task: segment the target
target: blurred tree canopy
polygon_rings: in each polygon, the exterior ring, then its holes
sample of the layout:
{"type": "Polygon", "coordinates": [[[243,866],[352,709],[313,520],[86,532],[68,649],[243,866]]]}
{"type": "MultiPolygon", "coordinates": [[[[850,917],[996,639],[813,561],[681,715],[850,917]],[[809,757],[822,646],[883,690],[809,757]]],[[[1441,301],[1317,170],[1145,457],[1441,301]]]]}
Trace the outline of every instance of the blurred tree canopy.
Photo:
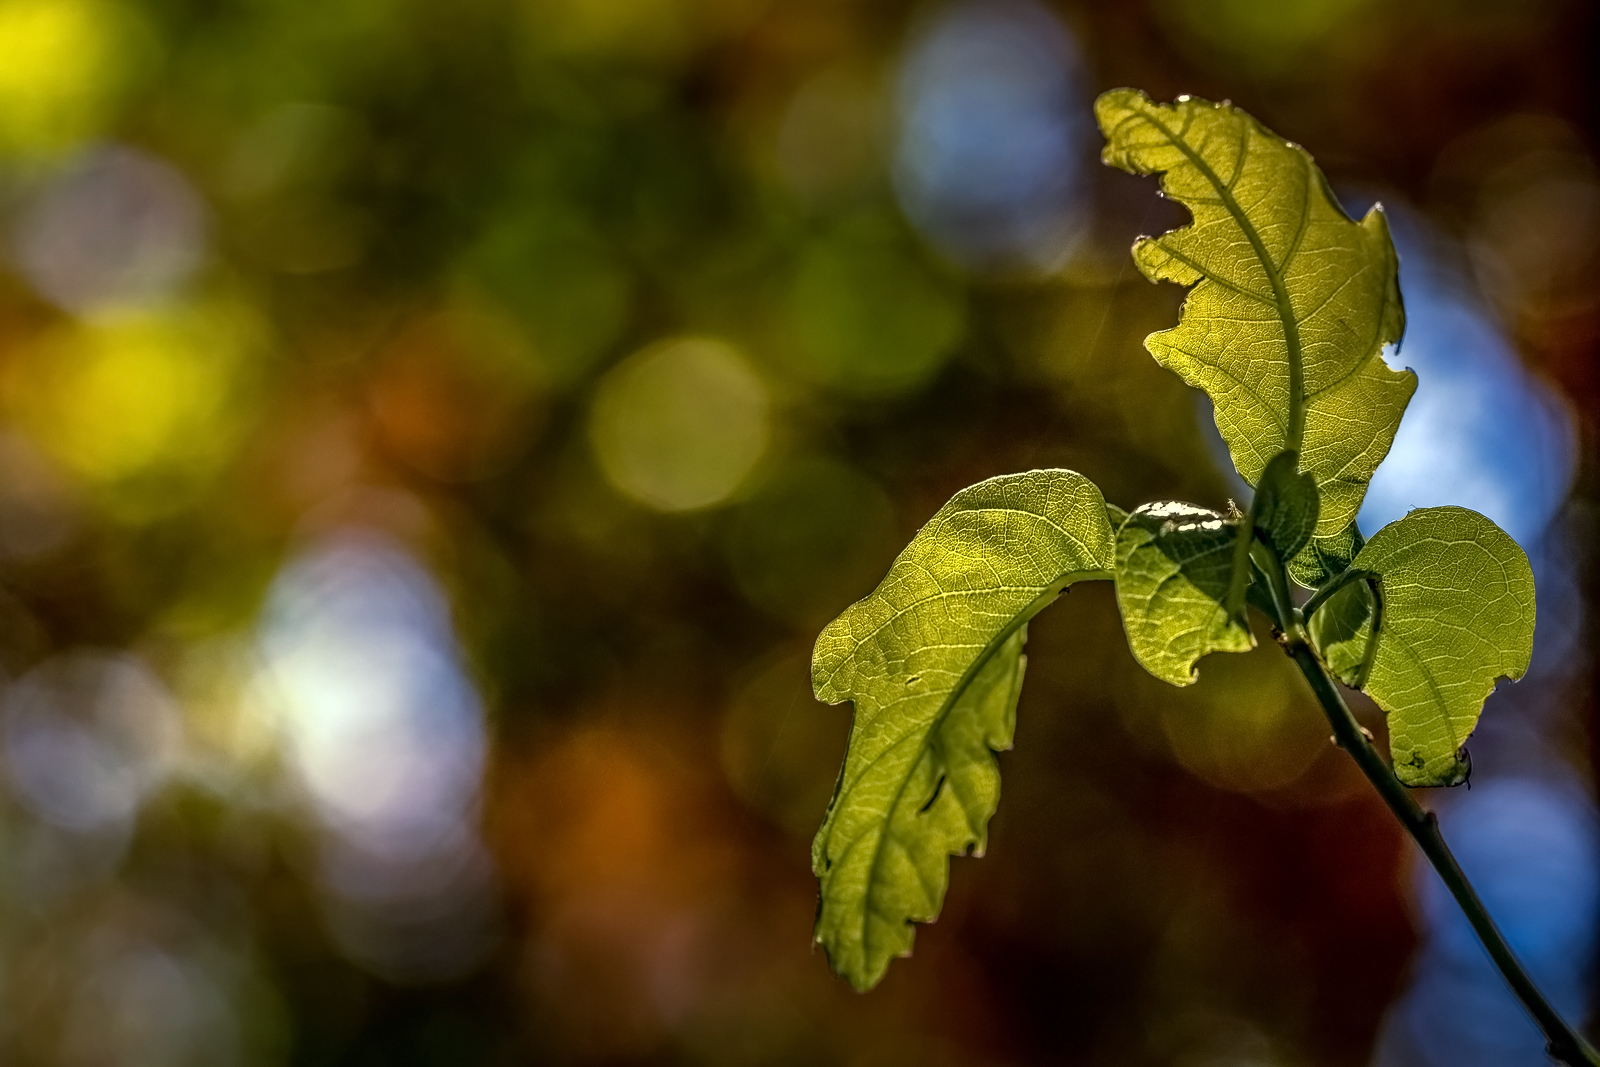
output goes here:
{"type": "MultiPolygon", "coordinates": [[[[806,850],[842,757],[849,712],[811,699],[807,660],[818,627],[872,587],[910,535],[958,488],[989,475],[1052,465],[1084,471],[1116,502],[1172,497],[1220,508],[1234,494],[1205,410],[1140,345],[1172,322],[1182,293],[1137,279],[1126,247],[1183,219],[1139,180],[1098,167],[1089,101],[1114,84],[1232,99],[1313,151],[1352,207],[1380,197],[1413,220],[1412,259],[1472,296],[1499,348],[1541,386],[1527,420],[1550,429],[1542,516],[1588,529],[1589,472],[1561,511],[1595,409],[1600,190],[1595,164],[1594,12],[1568,0],[1228,3],[774,3],[769,0],[246,0],[0,0],[0,1060],[45,1064],[821,1063],[1350,1064],[1365,1062],[1418,939],[1401,839],[1335,750],[1287,664],[1266,656],[1215,663],[1193,690],[1162,688],[1128,657],[1108,590],[1076,592],[1032,630],[1028,688],[987,859],[956,863],[945,915],[871,997],[856,997],[807,946],[816,900],[806,850]]],[[[1489,712],[1538,732],[1588,781],[1588,663],[1549,675],[1489,712]]]]}

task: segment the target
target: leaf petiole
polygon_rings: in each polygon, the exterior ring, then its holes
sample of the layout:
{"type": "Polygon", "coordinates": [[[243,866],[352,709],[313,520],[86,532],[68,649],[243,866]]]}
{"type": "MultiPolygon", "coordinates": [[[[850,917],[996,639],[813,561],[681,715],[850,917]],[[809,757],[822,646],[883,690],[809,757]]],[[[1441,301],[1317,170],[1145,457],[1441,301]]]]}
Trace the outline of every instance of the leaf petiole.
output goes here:
{"type": "Polygon", "coordinates": [[[1251,546],[1250,557],[1257,573],[1261,574],[1268,589],[1273,607],[1273,621],[1282,634],[1301,640],[1300,620],[1294,608],[1283,566],[1277,555],[1268,545],[1257,539],[1251,546]]]}
{"type": "Polygon", "coordinates": [[[1377,575],[1369,571],[1354,569],[1348,569],[1329,579],[1313,592],[1301,609],[1302,620],[1308,622],[1320,607],[1350,583],[1357,580],[1376,579],[1377,575]]]}
{"type": "Polygon", "coordinates": [[[1249,512],[1238,522],[1232,559],[1230,583],[1225,604],[1225,608],[1230,618],[1241,619],[1244,609],[1247,589],[1251,582],[1249,563],[1251,548],[1255,538],[1255,523],[1257,502],[1253,499],[1249,512]]]}
{"type": "Polygon", "coordinates": [[[1366,579],[1373,596],[1373,611],[1369,638],[1360,664],[1352,681],[1352,688],[1359,690],[1364,689],[1376,658],[1383,621],[1384,605],[1381,576],[1374,574],[1366,579]]]}

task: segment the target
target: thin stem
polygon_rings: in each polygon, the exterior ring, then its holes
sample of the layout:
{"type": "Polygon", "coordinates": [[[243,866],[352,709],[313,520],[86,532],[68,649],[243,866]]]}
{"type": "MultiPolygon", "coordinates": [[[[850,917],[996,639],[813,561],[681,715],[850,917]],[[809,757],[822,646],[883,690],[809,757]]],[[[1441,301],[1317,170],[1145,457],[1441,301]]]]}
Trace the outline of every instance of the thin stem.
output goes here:
{"type": "Polygon", "coordinates": [[[1365,688],[1379,648],[1379,642],[1383,634],[1385,598],[1381,576],[1373,575],[1366,579],[1372,596],[1372,611],[1369,638],[1361,662],[1351,683],[1354,688],[1361,689],[1365,688]]]}
{"type": "Polygon", "coordinates": [[[1289,590],[1283,566],[1276,553],[1262,541],[1256,540],[1252,546],[1250,557],[1265,581],[1270,599],[1274,607],[1275,620],[1280,631],[1287,632],[1291,630],[1298,634],[1298,620],[1289,590]]]}
{"type": "Polygon", "coordinates": [[[1243,618],[1246,590],[1251,578],[1249,565],[1250,553],[1255,542],[1254,525],[1256,505],[1253,501],[1249,511],[1241,520],[1237,528],[1232,561],[1231,578],[1225,608],[1230,619],[1243,618]]]}
{"type": "Polygon", "coordinates": [[[1382,760],[1346,704],[1331,677],[1301,633],[1298,621],[1291,618],[1282,638],[1285,649],[1307,679],[1333,729],[1336,742],[1349,753],[1393,813],[1422,850],[1455,899],[1501,973],[1547,1039],[1547,1052],[1552,1058],[1569,1067],[1600,1067],[1600,1055],[1562,1019],[1535,985],[1493,921],[1442,837],[1434,812],[1422,810],[1382,760]]]}
{"type": "Polygon", "coordinates": [[[1354,569],[1347,569],[1329,580],[1311,594],[1302,607],[1301,612],[1302,618],[1309,620],[1320,607],[1346,586],[1355,581],[1372,579],[1378,577],[1372,572],[1354,569]]]}

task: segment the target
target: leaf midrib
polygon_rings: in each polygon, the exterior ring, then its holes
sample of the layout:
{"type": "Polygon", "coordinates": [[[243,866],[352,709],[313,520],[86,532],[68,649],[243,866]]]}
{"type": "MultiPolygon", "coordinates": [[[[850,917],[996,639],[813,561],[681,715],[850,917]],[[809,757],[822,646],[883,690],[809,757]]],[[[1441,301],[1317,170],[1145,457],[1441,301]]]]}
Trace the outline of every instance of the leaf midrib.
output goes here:
{"type": "MultiPolygon", "coordinates": [[[[1171,145],[1183,153],[1216,190],[1222,203],[1245,235],[1268,277],[1278,314],[1283,326],[1289,366],[1289,415],[1284,450],[1300,451],[1305,421],[1305,406],[1301,343],[1298,327],[1282,273],[1273,262],[1260,236],[1233,196],[1231,189],[1198,153],[1157,118],[1141,110],[1140,115],[1163,134],[1171,145]]],[[[1245,145],[1241,145],[1240,169],[1244,164],[1245,145]]],[[[1247,132],[1249,128],[1248,117],[1241,115],[1247,132]]]]}

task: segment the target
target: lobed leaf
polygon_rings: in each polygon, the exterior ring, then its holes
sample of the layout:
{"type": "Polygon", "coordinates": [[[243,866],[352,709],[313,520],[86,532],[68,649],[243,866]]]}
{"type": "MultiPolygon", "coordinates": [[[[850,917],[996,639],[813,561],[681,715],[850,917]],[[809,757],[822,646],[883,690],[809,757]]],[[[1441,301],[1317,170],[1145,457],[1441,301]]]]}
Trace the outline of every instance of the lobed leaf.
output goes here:
{"type": "Polygon", "coordinates": [[[1145,344],[1156,360],[1211,396],[1219,428],[1240,474],[1254,486],[1271,458],[1286,450],[1300,452],[1300,466],[1314,478],[1322,501],[1316,533],[1331,536],[1354,520],[1371,477],[1386,454],[1416,383],[1413,373],[1390,370],[1380,356],[1385,345],[1399,341],[1404,325],[1396,256],[1381,209],[1374,207],[1359,224],[1346,216],[1308,153],[1276,136],[1233,106],[1181,96],[1174,105],[1157,105],[1140,91],[1117,88],[1098,98],[1095,112],[1107,141],[1104,162],[1136,174],[1160,173],[1162,192],[1190,208],[1193,224],[1134,244],[1134,259],[1146,277],[1191,286],[1177,327],[1151,335],[1145,344]]]}
{"type": "Polygon", "coordinates": [[[1235,574],[1239,526],[1216,513],[1181,503],[1168,502],[1144,505],[1130,514],[1116,535],[1116,594],[1129,644],[1136,659],[1155,677],[1181,687],[1197,680],[1196,661],[1212,651],[1244,652],[1254,647],[1254,637],[1245,624],[1242,611],[1228,607],[1235,574]]]}
{"type": "Polygon", "coordinates": [[[812,847],[813,868],[822,886],[815,935],[834,969],[860,990],[876,985],[893,957],[910,952],[916,923],[935,919],[948,885],[948,855],[982,851],[1000,788],[995,752],[1009,748],[1025,658],[1022,653],[1027,621],[1074,581],[1110,577],[1114,554],[1108,507],[1092,482],[1069,470],[1045,470],[995,478],[961,491],[932,518],[897,559],[878,588],[822,631],[813,656],[813,684],[819,700],[854,702],[854,718],[846,758],[833,800],[812,847]]]}
{"type": "MultiPolygon", "coordinates": [[[[1397,778],[1409,786],[1450,785],[1463,780],[1466,767],[1459,753],[1498,677],[1521,678],[1530,661],[1535,618],[1535,592],[1532,571],[1522,549],[1489,519],[1462,507],[1419,508],[1377,532],[1355,557],[1353,567],[1378,575],[1381,610],[1374,652],[1364,689],[1388,715],[1391,754],[1397,778]]],[[[1352,601],[1339,612],[1343,619],[1324,631],[1319,652],[1332,663],[1346,664],[1370,628],[1370,615],[1362,622],[1360,608],[1352,601]],[[1348,635],[1335,644],[1329,634],[1348,635]]]]}

